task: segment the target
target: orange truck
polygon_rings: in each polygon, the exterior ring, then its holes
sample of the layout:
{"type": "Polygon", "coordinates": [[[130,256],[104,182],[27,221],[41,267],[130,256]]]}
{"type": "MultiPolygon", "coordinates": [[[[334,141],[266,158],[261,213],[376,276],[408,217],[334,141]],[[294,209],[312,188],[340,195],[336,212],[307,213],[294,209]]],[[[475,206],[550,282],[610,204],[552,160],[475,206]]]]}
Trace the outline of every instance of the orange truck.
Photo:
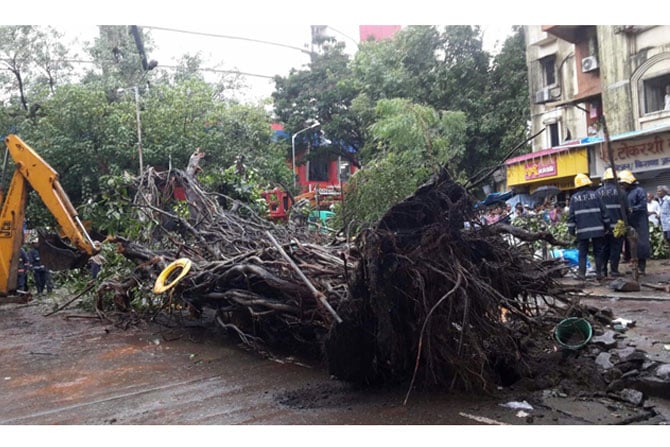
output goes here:
{"type": "Polygon", "coordinates": [[[271,220],[284,222],[288,220],[290,211],[293,206],[299,206],[302,204],[308,204],[312,210],[317,211],[330,210],[331,205],[342,200],[342,192],[338,187],[318,188],[301,194],[294,197],[293,200],[287,192],[278,187],[268,191],[264,191],[261,195],[268,204],[269,208],[269,217],[271,220]]]}

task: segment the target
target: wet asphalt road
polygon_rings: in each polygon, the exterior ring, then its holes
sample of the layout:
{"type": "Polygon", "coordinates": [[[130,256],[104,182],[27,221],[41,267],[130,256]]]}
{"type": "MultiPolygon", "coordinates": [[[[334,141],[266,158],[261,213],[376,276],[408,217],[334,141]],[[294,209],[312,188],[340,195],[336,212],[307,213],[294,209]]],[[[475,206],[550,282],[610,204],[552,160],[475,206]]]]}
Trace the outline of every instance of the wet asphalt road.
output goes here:
{"type": "Polygon", "coordinates": [[[485,412],[501,423],[518,423],[512,411],[498,406],[498,401],[479,397],[412,393],[407,405],[402,405],[407,390],[355,390],[345,383],[331,379],[325,371],[317,366],[304,365],[292,359],[269,360],[244,349],[210,327],[193,327],[182,330],[168,330],[158,327],[134,327],[123,330],[90,318],[77,318],[78,313],[65,312],[44,318],[44,307],[29,305],[3,305],[0,317],[0,332],[4,341],[0,347],[0,391],[0,424],[95,424],[465,424],[480,424],[483,408],[493,408],[485,412]]]}
{"type": "MultiPolygon", "coordinates": [[[[496,397],[412,392],[407,403],[403,404],[408,389],[357,390],[328,376],[327,371],[317,365],[304,365],[290,358],[271,360],[245,350],[233,340],[223,335],[213,324],[197,325],[182,329],[144,325],[121,329],[75,310],[65,310],[47,317],[50,305],[31,303],[0,305],[0,425],[367,425],[529,425],[658,424],[660,419],[649,420],[645,409],[628,407],[614,402],[552,396],[529,411],[507,408],[501,404],[533,399],[532,395],[501,391],[496,397]]],[[[651,342],[661,337],[670,301],[655,301],[653,314],[660,327],[648,328],[642,311],[648,307],[641,301],[631,301],[624,312],[625,316],[637,315],[638,330],[648,331],[649,347],[662,350],[662,346],[651,342]]],[[[607,300],[612,298],[600,297],[593,300],[607,300]]],[[[613,304],[630,300],[615,300],[613,304]]]]}

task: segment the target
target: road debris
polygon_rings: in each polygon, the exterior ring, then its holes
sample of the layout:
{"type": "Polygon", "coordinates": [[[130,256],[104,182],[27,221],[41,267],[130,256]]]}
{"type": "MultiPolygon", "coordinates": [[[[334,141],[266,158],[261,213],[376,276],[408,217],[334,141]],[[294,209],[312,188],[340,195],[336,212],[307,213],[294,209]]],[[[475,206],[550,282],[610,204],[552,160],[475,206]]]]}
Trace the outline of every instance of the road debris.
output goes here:
{"type": "Polygon", "coordinates": [[[508,408],[518,410],[533,410],[533,406],[526,401],[522,401],[513,401],[502,404],[499,405],[506,408],[508,408]]]}

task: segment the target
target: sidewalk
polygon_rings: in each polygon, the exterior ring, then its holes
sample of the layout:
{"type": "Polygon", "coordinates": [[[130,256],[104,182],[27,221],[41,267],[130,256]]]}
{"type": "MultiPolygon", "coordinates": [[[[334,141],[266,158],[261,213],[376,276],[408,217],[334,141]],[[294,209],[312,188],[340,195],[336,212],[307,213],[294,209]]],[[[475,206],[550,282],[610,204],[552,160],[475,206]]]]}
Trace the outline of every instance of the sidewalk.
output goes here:
{"type": "MultiPolygon", "coordinates": [[[[646,275],[639,277],[640,291],[632,292],[617,291],[612,288],[611,283],[615,280],[609,280],[599,283],[595,280],[595,276],[587,276],[587,281],[580,281],[573,278],[565,277],[560,282],[566,285],[576,286],[583,285],[585,295],[591,297],[639,300],[670,301],[670,292],[655,289],[648,286],[654,286],[659,287],[670,286],[670,265],[662,265],[665,263],[670,263],[670,261],[664,259],[662,260],[647,260],[646,275]]],[[[632,268],[630,264],[622,263],[619,270],[623,273],[630,272],[632,268]]],[[[632,273],[628,273],[623,276],[624,279],[632,281],[632,273]]]]}
{"type": "MultiPolygon", "coordinates": [[[[607,308],[611,309],[614,316],[635,322],[620,335],[625,341],[625,345],[632,346],[645,351],[650,359],[665,363],[670,363],[670,292],[654,289],[643,284],[663,287],[670,284],[670,265],[662,265],[669,260],[647,260],[647,275],[639,277],[640,291],[630,292],[616,291],[609,285],[615,280],[608,280],[599,284],[595,279],[588,276],[586,282],[567,277],[560,280],[562,284],[579,287],[583,287],[583,295],[579,294],[581,303],[589,305],[602,309],[607,308]]],[[[621,264],[620,271],[624,273],[631,270],[630,264],[621,264]]],[[[632,281],[632,274],[625,274],[624,279],[632,281]]]]}

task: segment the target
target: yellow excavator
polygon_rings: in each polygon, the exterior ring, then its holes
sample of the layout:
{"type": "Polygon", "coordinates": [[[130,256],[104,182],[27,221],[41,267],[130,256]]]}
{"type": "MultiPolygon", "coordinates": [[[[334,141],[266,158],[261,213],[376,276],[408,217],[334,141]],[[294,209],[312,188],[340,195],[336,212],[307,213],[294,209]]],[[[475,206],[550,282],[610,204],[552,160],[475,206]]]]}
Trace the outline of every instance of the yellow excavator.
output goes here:
{"type": "Polygon", "coordinates": [[[61,228],[61,234],[76,248],[71,248],[58,236],[61,246],[57,245],[54,240],[40,240],[39,247],[42,261],[46,267],[55,270],[81,265],[81,259],[90,257],[99,252],[101,247],[99,242],[92,240],[79,218],[77,213],[60,183],[58,173],[31,148],[16,135],[10,134],[5,139],[8,154],[15,163],[15,170],[6,192],[0,188],[0,202],[2,206],[0,213],[0,297],[10,297],[16,292],[20,250],[23,243],[24,233],[25,210],[29,187],[36,191],[47,208],[55,218],[61,228]],[[58,256],[62,258],[59,263],[58,256]]]}

